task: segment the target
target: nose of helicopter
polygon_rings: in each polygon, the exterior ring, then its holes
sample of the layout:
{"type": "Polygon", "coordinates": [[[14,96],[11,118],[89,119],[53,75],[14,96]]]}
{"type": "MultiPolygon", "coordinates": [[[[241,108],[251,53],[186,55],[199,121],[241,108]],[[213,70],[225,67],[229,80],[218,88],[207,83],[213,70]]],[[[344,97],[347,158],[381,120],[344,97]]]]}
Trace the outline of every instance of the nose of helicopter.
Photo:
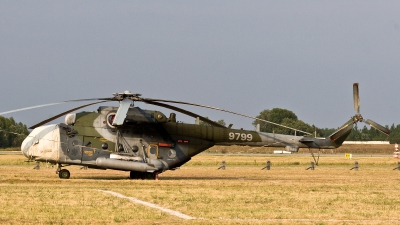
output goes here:
{"type": "Polygon", "coordinates": [[[28,158],[28,152],[29,148],[28,143],[30,143],[32,139],[32,138],[33,137],[29,136],[25,138],[21,146],[21,151],[24,156],[28,158]]]}
{"type": "Polygon", "coordinates": [[[51,125],[49,125],[36,128],[25,138],[21,145],[21,151],[24,156],[28,158],[34,157],[34,152],[33,147],[38,144],[41,139],[54,130],[58,126],[55,124],[51,125]]]}

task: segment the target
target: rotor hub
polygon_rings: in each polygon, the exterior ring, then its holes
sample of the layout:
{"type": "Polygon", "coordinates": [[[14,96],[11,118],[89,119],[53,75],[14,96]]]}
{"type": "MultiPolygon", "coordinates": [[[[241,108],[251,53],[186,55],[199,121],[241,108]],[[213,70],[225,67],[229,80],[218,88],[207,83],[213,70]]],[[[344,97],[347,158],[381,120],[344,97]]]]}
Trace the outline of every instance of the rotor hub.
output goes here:
{"type": "Polygon", "coordinates": [[[353,118],[354,122],[363,122],[364,120],[361,114],[356,114],[353,118]]]}
{"type": "Polygon", "coordinates": [[[116,100],[120,101],[126,98],[128,98],[132,100],[141,96],[141,94],[137,93],[132,93],[128,90],[127,90],[122,93],[113,93],[114,96],[113,99],[116,100]]]}

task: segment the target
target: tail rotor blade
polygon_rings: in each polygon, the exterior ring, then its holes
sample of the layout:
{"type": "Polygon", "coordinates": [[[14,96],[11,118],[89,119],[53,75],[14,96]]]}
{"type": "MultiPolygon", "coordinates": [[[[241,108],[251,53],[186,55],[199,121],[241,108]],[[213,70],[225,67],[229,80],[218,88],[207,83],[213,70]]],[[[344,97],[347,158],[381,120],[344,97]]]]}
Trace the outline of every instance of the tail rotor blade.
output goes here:
{"type": "Polygon", "coordinates": [[[333,142],[334,141],[350,131],[353,127],[355,123],[355,122],[353,119],[353,118],[344,124],[337,130],[332,134],[331,133],[330,138],[333,142]]]}
{"type": "Polygon", "coordinates": [[[329,136],[332,141],[337,141],[337,140],[342,143],[351,131],[352,130],[354,126],[354,122],[352,121],[349,123],[347,123],[334,133],[333,134],[329,136]]]}
{"type": "Polygon", "coordinates": [[[360,111],[360,105],[359,94],[359,90],[358,83],[354,83],[353,86],[353,94],[354,104],[354,108],[357,112],[359,115],[360,111]]]}
{"type": "Polygon", "coordinates": [[[368,119],[364,122],[366,123],[375,129],[387,135],[388,135],[392,132],[390,130],[385,127],[384,127],[381,125],[369,119],[368,119]]]}

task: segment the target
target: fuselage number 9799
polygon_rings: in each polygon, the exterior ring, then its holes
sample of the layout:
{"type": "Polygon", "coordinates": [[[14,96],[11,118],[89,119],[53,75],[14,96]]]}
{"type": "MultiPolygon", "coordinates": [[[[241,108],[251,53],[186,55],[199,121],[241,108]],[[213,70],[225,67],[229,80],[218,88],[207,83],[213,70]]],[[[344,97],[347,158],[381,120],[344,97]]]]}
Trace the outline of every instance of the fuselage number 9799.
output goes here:
{"type": "Polygon", "coordinates": [[[230,132],[229,135],[229,140],[236,140],[247,141],[251,141],[253,138],[252,134],[240,133],[236,133],[230,132]]]}

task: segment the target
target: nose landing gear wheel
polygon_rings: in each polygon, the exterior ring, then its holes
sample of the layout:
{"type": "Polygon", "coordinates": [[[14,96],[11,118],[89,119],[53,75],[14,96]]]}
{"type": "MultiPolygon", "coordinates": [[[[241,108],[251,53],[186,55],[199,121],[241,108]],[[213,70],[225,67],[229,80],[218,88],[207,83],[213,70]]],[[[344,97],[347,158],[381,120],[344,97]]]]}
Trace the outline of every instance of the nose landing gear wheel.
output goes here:
{"type": "Polygon", "coordinates": [[[59,178],[64,179],[69,179],[70,177],[70,172],[68,170],[64,169],[63,169],[61,170],[60,170],[58,174],[59,174],[59,178]]]}

